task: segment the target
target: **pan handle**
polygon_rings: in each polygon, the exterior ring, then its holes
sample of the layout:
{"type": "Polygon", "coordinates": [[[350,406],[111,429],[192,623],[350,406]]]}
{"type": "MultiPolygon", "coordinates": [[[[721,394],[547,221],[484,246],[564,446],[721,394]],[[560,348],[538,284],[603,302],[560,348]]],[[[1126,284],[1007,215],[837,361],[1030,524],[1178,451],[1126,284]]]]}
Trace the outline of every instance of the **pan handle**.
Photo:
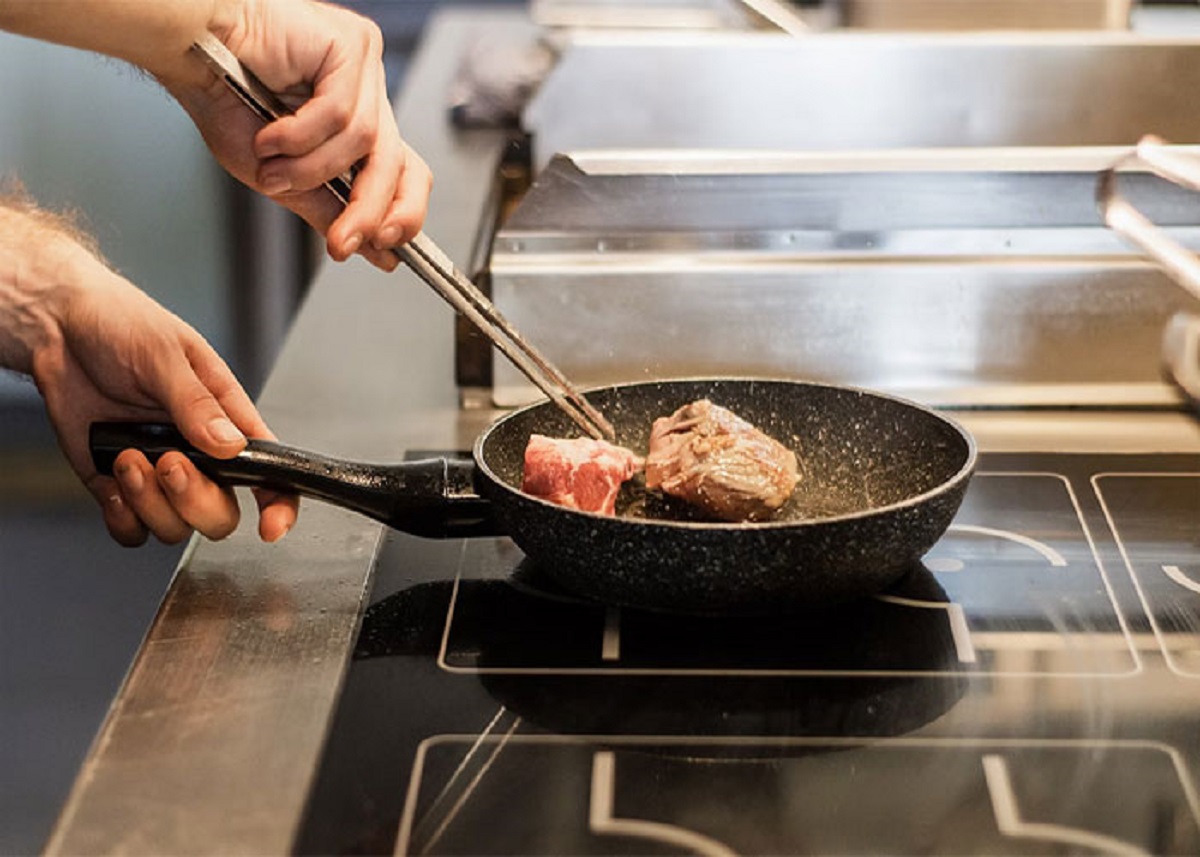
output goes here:
{"type": "Polygon", "coordinates": [[[234,458],[220,459],[205,454],[187,442],[177,428],[169,424],[108,422],[91,424],[89,434],[92,459],[99,473],[111,476],[116,457],[128,447],[142,451],[153,463],[167,451],[181,451],[208,477],[221,484],[261,487],[312,497],[365,515],[404,532],[431,538],[451,538],[498,535],[490,502],[474,491],[475,467],[473,461],[441,457],[384,465],[337,459],[267,440],[250,439],[245,449],[234,458]]]}

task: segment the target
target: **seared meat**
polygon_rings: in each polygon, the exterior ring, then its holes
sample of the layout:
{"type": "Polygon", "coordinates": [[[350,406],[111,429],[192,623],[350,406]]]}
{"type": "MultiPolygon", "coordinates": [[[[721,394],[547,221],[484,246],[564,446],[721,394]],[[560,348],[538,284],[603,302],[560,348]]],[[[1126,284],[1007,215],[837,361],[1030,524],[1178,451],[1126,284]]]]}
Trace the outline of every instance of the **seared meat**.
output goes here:
{"type": "Polygon", "coordinates": [[[615,503],[621,484],[641,470],[644,461],[630,450],[604,441],[589,438],[561,439],[535,434],[530,437],[525,453],[522,490],[526,493],[569,508],[611,515],[615,513],[615,503]]]}
{"type": "Polygon", "coordinates": [[[647,488],[656,488],[700,507],[715,518],[730,521],[762,520],[768,518],[784,504],[791,495],[798,480],[798,464],[794,453],[729,410],[702,399],[684,406],[670,416],[656,419],[651,430],[649,453],[645,462],[647,488]]]}

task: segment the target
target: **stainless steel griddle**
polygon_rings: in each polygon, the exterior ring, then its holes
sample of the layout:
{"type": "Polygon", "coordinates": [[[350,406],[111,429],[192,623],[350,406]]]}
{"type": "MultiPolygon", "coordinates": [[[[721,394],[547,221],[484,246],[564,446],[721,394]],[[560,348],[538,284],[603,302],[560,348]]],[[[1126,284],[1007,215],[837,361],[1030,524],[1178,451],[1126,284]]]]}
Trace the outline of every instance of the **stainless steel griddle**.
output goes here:
{"type": "MultiPolygon", "coordinates": [[[[1118,147],[924,150],[882,157],[799,153],[611,151],[559,155],[551,161],[497,235],[490,264],[492,296],[508,317],[558,361],[565,373],[585,384],[605,384],[640,376],[773,375],[845,382],[959,406],[1073,406],[1172,407],[1180,398],[1160,372],[1160,340],[1171,315],[1200,305],[1104,223],[1095,204],[1096,175],[1126,152],[1118,147]],[[578,337],[570,321],[586,317],[591,335],[578,337]]],[[[1200,196],[1138,169],[1122,174],[1122,188],[1185,247],[1200,249],[1200,196]]],[[[474,379],[500,405],[526,401],[536,393],[519,374],[497,360],[491,376],[474,379]]]]}

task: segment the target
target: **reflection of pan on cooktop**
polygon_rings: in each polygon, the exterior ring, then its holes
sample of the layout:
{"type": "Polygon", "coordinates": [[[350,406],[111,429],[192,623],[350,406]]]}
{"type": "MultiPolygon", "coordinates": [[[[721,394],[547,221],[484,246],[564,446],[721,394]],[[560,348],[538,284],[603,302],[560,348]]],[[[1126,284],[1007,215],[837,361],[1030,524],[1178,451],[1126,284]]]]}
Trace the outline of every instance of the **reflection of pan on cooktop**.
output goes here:
{"type": "MultiPolygon", "coordinates": [[[[872,598],[848,604],[775,618],[719,618],[622,611],[623,645],[632,674],[530,676],[488,671],[488,646],[479,647],[483,684],[501,703],[533,724],[556,732],[609,734],[808,736],[812,735],[893,736],[912,732],[948,711],[965,691],[966,677],[956,671],[954,644],[938,611],[904,609],[872,598]],[[654,666],[673,658],[672,665],[697,674],[655,674],[654,666]]],[[[917,566],[888,592],[913,601],[944,603],[948,599],[930,572],[917,566]]],[[[562,609],[572,596],[558,590],[529,562],[516,569],[510,582],[523,593],[555,599],[562,609]]]]}
{"type": "MultiPolygon", "coordinates": [[[[802,477],[795,499],[774,520],[752,523],[700,522],[592,514],[556,505],[522,492],[524,452],[532,433],[563,437],[579,434],[567,417],[548,401],[500,417],[474,444],[473,463],[444,460],[377,465],[339,460],[257,439],[234,459],[216,460],[185,450],[206,474],[231,484],[253,484],[311,495],[367,514],[414,534],[507,535],[570,589],[615,604],[702,614],[769,613],[817,603],[836,603],[879,591],[891,584],[941,537],[957,510],[977,462],[974,440],[952,420],[915,403],[863,390],[821,384],[753,379],[705,379],[621,385],[588,391],[588,399],[615,422],[619,443],[644,453],[652,421],[702,397],[732,410],[800,453],[802,477]]],[[[180,447],[181,438],[167,427],[92,426],[93,457],[98,470],[108,473],[119,451],[134,445],[153,455],[180,447]]]]}
{"type": "MultiPolygon", "coordinates": [[[[497,701],[532,725],[555,733],[601,735],[802,737],[811,736],[893,737],[915,731],[947,712],[962,697],[966,679],[890,678],[874,677],[850,680],[783,677],[600,676],[596,677],[566,676],[540,677],[484,673],[481,682],[497,701]]],[[[730,752],[740,758],[748,751],[735,747],[730,752]]]]}
{"type": "MultiPolygon", "coordinates": [[[[579,652],[578,636],[603,622],[604,607],[551,589],[553,582],[538,581],[547,591],[534,590],[529,566],[515,572],[513,580],[460,580],[448,642],[452,651],[471,652],[483,686],[500,702],[535,726],[566,733],[669,735],[899,735],[917,729],[950,709],[965,690],[966,675],[956,672],[954,646],[939,610],[910,610],[872,598],[826,610],[769,619],[692,617],[622,610],[623,660],[607,664],[563,654],[579,652]],[[522,674],[531,657],[554,651],[559,669],[522,674]]],[[[416,644],[432,655],[442,641],[434,633],[416,641],[411,632],[413,616],[433,616],[449,604],[449,583],[420,585],[378,602],[366,614],[356,657],[365,658],[411,653],[416,644]]],[[[918,566],[888,593],[914,602],[945,603],[945,595],[929,571],[918,566]]]]}

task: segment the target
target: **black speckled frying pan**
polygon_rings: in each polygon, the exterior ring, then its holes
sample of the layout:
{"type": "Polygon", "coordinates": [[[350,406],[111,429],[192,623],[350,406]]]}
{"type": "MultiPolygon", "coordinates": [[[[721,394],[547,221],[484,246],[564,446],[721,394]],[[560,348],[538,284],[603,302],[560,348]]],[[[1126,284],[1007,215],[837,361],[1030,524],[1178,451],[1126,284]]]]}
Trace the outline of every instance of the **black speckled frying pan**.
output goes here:
{"type": "Polygon", "coordinates": [[[578,429],[550,402],[513,411],[489,427],[476,442],[473,463],[445,459],[378,465],[341,461],[258,440],[234,460],[211,459],[185,447],[171,428],[106,424],[93,426],[93,457],[104,472],[120,450],[134,445],[154,456],[169,448],[183,448],[208,475],[227,484],[265,485],[316,497],[363,513],[403,531],[430,536],[509,535],[552,581],[589,598],[637,608],[700,614],[748,614],[776,612],[840,602],[881,591],[905,573],[946,531],[960,504],[977,461],[974,440],[955,422],[927,408],[890,396],[840,386],[771,380],[719,379],[639,383],[589,390],[587,396],[616,427],[619,443],[645,455],[652,420],[701,397],[732,410],[797,452],[802,477],[793,497],[774,521],[739,524],[657,516],[677,514],[672,506],[627,490],[615,517],[569,510],[520,492],[525,447],[531,433],[577,437],[578,429]]]}

